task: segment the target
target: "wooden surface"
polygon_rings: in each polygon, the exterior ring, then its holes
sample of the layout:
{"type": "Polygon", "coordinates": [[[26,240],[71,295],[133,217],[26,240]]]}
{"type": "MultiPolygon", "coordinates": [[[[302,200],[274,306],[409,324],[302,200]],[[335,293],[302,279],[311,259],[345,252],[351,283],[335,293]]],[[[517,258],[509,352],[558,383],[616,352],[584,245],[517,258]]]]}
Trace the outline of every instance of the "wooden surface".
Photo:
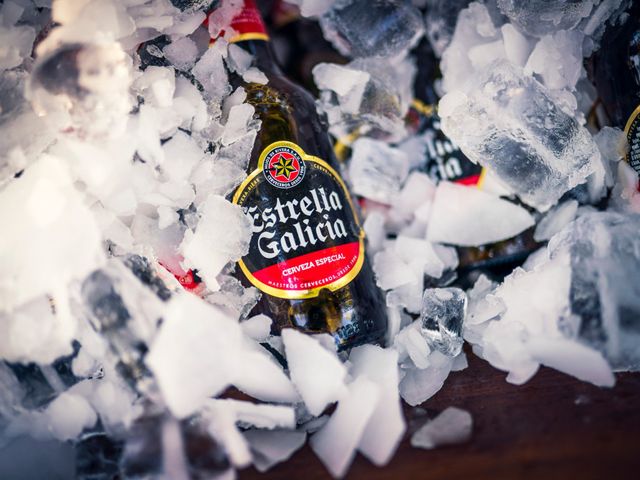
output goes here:
{"type": "MultiPolygon", "coordinates": [[[[442,390],[417,409],[405,408],[411,431],[415,430],[427,419],[450,405],[467,409],[473,415],[474,429],[471,441],[463,445],[451,446],[429,451],[411,448],[407,435],[389,465],[378,469],[359,454],[345,478],[374,480],[391,479],[541,479],[640,479],[640,374],[618,374],[614,389],[601,389],[543,367],[531,381],[521,386],[510,385],[505,380],[506,375],[472,354],[468,354],[470,366],[464,371],[451,374],[442,390]]],[[[305,446],[288,461],[262,474],[250,468],[239,473],[239,480],[297,479],[312,480],[331,478],[309,447],[305,446]]]]}

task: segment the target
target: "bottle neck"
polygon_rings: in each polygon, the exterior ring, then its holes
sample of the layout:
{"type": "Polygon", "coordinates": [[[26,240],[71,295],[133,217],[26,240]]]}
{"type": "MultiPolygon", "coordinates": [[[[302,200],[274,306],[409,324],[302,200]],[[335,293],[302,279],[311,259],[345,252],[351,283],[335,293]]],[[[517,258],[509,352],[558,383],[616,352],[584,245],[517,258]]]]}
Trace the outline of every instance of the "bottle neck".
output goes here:
{"type": "Polygon", "coordinates": [[[277,64],[270,42],[267,40],[244,40],[242,41],[232,42],[253,56],[252,66],[256,67],[260,70],[266,73],[273,73],[280,74],[282,73],[277,64]]]}
{"type": "Polygon", "coordinates": [[[230,26],[235,33],[231,38],[230,42],[240,47],[244,50],[253,55],[253,65],[265,73],[281,73],[277,65],[270,43],[270,39],[263,20],[254,0],[244,0],[243,8],[240,11],[231,21],[230,26]]]}

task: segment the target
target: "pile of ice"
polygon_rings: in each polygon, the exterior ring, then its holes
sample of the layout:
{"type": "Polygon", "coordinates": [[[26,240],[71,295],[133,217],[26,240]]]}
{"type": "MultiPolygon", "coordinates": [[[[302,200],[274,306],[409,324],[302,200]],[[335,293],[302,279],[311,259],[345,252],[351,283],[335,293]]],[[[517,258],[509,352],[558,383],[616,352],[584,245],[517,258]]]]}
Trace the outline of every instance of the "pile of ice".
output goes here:
{"type": "MultiPolygon", "coordinates": [[[[233,32],[223,27],[238,11],[242,2],[225,0],[202,27],[209,1],[146,0],[43,0],[6,0],[0,7],[0,219],[0,249],[0,446],[22,436],[73,441],[78,479],[104,474],[180,478],[232,478],[233,470],[253,465],[262,472],[292,456],[307,441],[334,477],[344,476],[358,451],[376,465],[387,465],[407,431],[401,400],[414,407],[440,391],[450,373],[468,367],[463,344],[522,384],[544,364],[598,385],[612,386],[615,371],[639,369],[637,273],[640,269],[638,177],[624,162],[624,134],[607,127],[594,136],[584,127],[585,96],[589,94],[581,61],[593,49],[610,13],[621,8],[622,2],[574,2],[547,22],[532,24],[521,2],[473,3],[461,11],[449,39],[442,44],[443,128],[470,158],[490,168],[482,190],[434,180],[420,170],[420,135],[408,137],[403,120],[412,95],[413,61],[409,50],[424,32],[420,11],[406,1],[356,2],[299,1],[304,15],[319,15],[326,36],[353,61],[346,66],[322,64],[314,71],[333,136],[356,138],[344,174],[366,207],[364,224],[378,284],[386,293],[389,324],[387,347],[365,345],[339,356],[331,337],[287,330],[280,336],[271,335],[272,318],[249,314],[261,295],[232,276],[235,263],[247,250],[252,223],[226,198],[242,180],[259,127],[243,89],[230,86],[229,72],[258,83],[268,81],[246,52],[226,41],[233,32]],[[457,283],[458,247],[481,247],[532,230],[541,248],[500,283],[482,275],[466,293],[457,283]],[[589,205],[607,197],[607,210],[589,205]],[[209,37],[224,34],[209,48],[209,37]]],[[[470,413],[452,408],[425,424],[410,441],[422,449],[469,440],[473,426],[470,413]]],[[[434,9],[425,32],[435,33],[438,10],[434,9]]],[[[451,13],[444,13],[443,29],[451,27],[451,13]]]]}

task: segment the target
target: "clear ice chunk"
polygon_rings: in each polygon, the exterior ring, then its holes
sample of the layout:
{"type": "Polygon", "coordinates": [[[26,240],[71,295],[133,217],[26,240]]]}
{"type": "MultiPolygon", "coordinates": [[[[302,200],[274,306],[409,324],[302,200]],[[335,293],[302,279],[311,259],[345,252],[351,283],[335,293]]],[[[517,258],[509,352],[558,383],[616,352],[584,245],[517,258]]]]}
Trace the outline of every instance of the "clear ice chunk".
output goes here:
{"type": "Polygon", "coordinates": [[[421,314],[421,325],[423,334],[431,346],[447,356],[455,357],[460,353],[463,343],[462,333],[463,323],[466,315],[467,297],[463,289],[453,288],[438,288],[425,290],[423,297],[423,302],[421,314]]]}
{"type": "Polygon", "coordinates": [[[393,346],[398,351],[400,362],[404,362],[408,356],[418,369],[425,369],[430,365],[429,358],[431,350],[425,338],[421,333],[421,322],[418,320],[402,329],[394,338],[393,346]]]}
{"type": "Polygon", "coordinates": [[[409,164],[407,156],[404,152],[388,145],[384,142],[367,138],[362,138],[354,141],[352,158],[349,164],[349,175],[353,192],[359,195],[388,205],[399,192],[401,187],[409,172],[409,164]]]}
{"type": "Polygon", "coordinates": [[[377,383],[380,388],[380,396],[375,409],[365,429],[357,449],[378,466],[382,466],[388,463],[395,452],[406,428],[406,424],[403,416],[398,389],[398,354],[392,349],[385,349],[372,345],[363,345],[352,350],[349,358],[352,365],[350,373],[355,377],[362,375],[377,383]]]}
{"type": "Polygon", "coordinates": [[[311,437],[310,444],[312,449],[335,478],[343,477],[352,461],[355,455],[356,450],[379,401],[380,390],[379,385],[363,376],[359,376],[350,384],[346,393],[341,399],[335,411],[327,423],[315,434],[311,437]]]}
{"type": "Polygon", "coordinates": [[[583,71],[583,55],[582,48],[584,36],[581,32],[562,30],[546,36],[539,40],[528,59],[525,68],[525,73],[538,75],[549,89],[555,90],[564,89],[573,90],[583,71]]]}
{"type": "Polygon", "coordinates": [[[411,61],[406,58],[394,58],[371,57],[357,59],[344,66],[322,63],[315,66],[313,70],[314,81],[320,90],[319,104],[326,113],[332,135],[349,145],[355,136],[366,134],[376,138],[384,138],[390,141],[401,140],[406,134],[404,118],[412,97],[412,84],[415,68],[411,61]]]}
{"type": "Polygon", "coordinates": [[[440,57],[451,41],[455,28],[459,12],[467,7],[472,0],[426,0],[427,11],[425,19],[426,25],[426,34],[437,56],[440,57]]]}
{"type": "Polygon", "coordinates": [[[411,446],[426,449],[432,449],[444,445],[463,443],[469,440],[471,436],[473,422],[470,413],[464,410],[454,407],[448,407],[435,418],[429,421],[411,436],[411,446]]]}
{"type": "Polygon", "coordinates": [[[571,0],[559,2],[551,2],[544,0],[496,0],[499,8],[522,32],[535,37],[540,37],[561,30],[570,30],[574,28],[585,18],[589,16],[594,5],[600,2],[592,0],[571,0]]]}
{"type": "Polygon", "coordinates": [[[129,60],[119,43],[115,42],[102,44],[65,44],[36,60],[29,85],[28,94],[36,112],[61,132],[72,133],[81,138],[117,137],[125,132],[129,113],[133,105],[129,92],[132,76],[129,60]]]}
{"type": "Polygon", "coordinates": [[[316,16],[324,14],[333,4],[334,0],[292,0],[287,3],[292,3],[297,5],[300,7],[300,11],[303,16],[308,17],[316,16]]]}
{"type": "Polygon", "coordinates": [[[75,438],[86,428],[94,426],[98,418],[96,413],[87,400],[82,396],[67,392],[63,392],[50,403],[46,410],[49,421],[48,426],[54,437],[61,440],[67,440],[75,438]]]}
{"type": "Polygon", "coordinates": [[[328,404],[339,399],[346,392],[345,379],[347,374],[346,369],[335,354],[325,349],[316,339],[295,330],[287,328],[282,331],[282,337],[292,380],[310,413],[316,416],[321,414],[328,404]]]}
{"type": "Polygon", "coordinates": [[[261,472],[265,472],[278,463],[285,461],[290,458],[293,454],[303,446],[306,440],[306,432],[293,431],[287,430],[275,430],[271,431],[259,430],[250,430],[243,433],[249,443],[253,456],[253,463],[257,470],[261,472]]]}
{"type": "Polygon", "coordinates": [[[449,92],[439,103],[443,131],[455,141],[470,159],[489,168],[525,202],[543,211],[551,207],[567,191],[586,180],[588,176],[601,166],[599,150],[589,132],[556,104],[548,89],[533,78],[523,74],[522,70],[506,61],[497,61],[481,71],[466,84],[463,91],[449,92]]]}
{"type": "Polygon", "coordinates": [[[454,363],[454,358],[446,356],[438,351],[434,351],[428,356],[429,366],[423,369],[413,368],[407,370],[399,385],[400,393],[402,397],[409,405],[414,406],[422,403],[430,398],[434,395],[443,387],[444,383],[451,371],[454,363]]]}
{"type": "Polygon", "coordinates": [[[514,237],[536,223],[530,213],[524,208],[490,193],[478,189],[443,181],[438,184],[429,219],[426,238],[430,241],[461,246],[477,246],[496,242],[514,237]]]}
{"type": "Polygon", "coordinates": [[[216,277],[229,262],[236,261],[247,253],[251,236],[251,220],[245,215],[240,207],[231,203],[221,196],[211,195],[203,203],[198,210],[200,217],[196,230],[188,230],[180,247],[186,262],[192,268],[196,268],[209,288],[214,291],[218,289],[219,285],[216,277]]]}
{"type": "Polygon", "coordinates": [[[409,2],[402,0],[379,0],[372,2],[365,0],[336,0],[331,9],[321,16],[320,23],[325,37],[343,54],[350,57],[394,56],[405,52],[414,45],[423,32],[423,21],[419,11],[409,2]]]}
{"type": "Polygon", "coordinates": [[[24,303],[60,289],[64,289],[70,280],[82,278],[104,262],[101,234],[91,212],[85,204],[82,196],[73,186],[73,179],[65,163],[60,159],[49,156],[43,156],[18,178],[14,180],[0,192],[0,223],[11,227],[0,237],[0,251],[12,253],[0,256],[0,270],[4,273],[0,286],[0,311],[8,311],[24,303]]]}
{"type": "Polygon", "coordinates": [[[536,227],[534,234],[534,239],[539,242],[547,240],[560,231],[575,218],[578,210],[578,202],[575,200],[568,200],[557,205],[552,209],[541,219],[536,227]]]}
{"type": "Polygon", "coordinates": [[[571,317],[561,325],[566,334],[600,351],[616,370],[640,370],[640,242],[636,233],[640,225],[640,217],[636,214],[619,214],[611,212],[594,212],[582,215],[554,238],[550,250],[554,256],[568,249],[571,256],[571,282],[570,291],[571,317]]]}

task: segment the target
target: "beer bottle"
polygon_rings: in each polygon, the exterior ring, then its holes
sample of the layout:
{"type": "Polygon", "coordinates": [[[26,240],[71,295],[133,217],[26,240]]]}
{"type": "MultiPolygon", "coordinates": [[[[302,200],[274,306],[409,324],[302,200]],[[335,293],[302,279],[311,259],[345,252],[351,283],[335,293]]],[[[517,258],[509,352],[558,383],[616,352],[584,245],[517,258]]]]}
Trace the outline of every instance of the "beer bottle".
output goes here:
{"type": "MultiPolygon", "coordinates": [[[[439,98],[435,86],[440,74],[437,59],[431,45],[427,39],[422,39],[414,51],[417,61],[417,72],[414,84],[414,99],[407,115],[407,127],[413,133],[421,135],[425,140],[425,162],[422,170],[437,183],[444,180],[482,189],[486,171],[481,166],[470,161],[455,143],[446,136],[440,128],[440,120],[436,109],[439,98]]],[[[522,261],[538,247],[533,238],[533,228],[513,238],[483,246],[458,248],[460,273],[464,277],[466,273],[478,270],[497,276],[510,272],[514,265],[522,261]]]]}
{"type": "Polygon", "coordinates": [[[263,293],[253,312],[270,315],[278,329],[292,327],[310,333],[330,333],[341,351],[363,343],[382,343],[386,332],[387,322],[383,297],[376,284],[370,262],[365,253],[365,238],[352,199],[338,171],[326,125],[317,112],[313,97],[304,89],[288,80],[276,65],[265,26],[253,0],[245,0],[243,8],[230,24],[236,35],[229,40],[253,55],[253,62],[268,78],[268,84],[248,83],[235,76],[231,82],[246,89],[248,103],[255,107],[255,116],[262,121],[248,165],[248,176],[232,195],[232,202],[242,207],[253,220],[253,233],[249,251],[238,263],[237,274],[245,286],[253,285],[263,293]]]}
{"type": "Polygon", "coordinates": [[[620,18],[620,23],[609,25],[601,41],[601,48],[595,53],[590,62],[591,72],[591,77],[595,84],[599,98],[611,124],[625,130],[630,149],[626,159],[640,176],[640,2],[632,2],[631,8],[620,18]]]}

